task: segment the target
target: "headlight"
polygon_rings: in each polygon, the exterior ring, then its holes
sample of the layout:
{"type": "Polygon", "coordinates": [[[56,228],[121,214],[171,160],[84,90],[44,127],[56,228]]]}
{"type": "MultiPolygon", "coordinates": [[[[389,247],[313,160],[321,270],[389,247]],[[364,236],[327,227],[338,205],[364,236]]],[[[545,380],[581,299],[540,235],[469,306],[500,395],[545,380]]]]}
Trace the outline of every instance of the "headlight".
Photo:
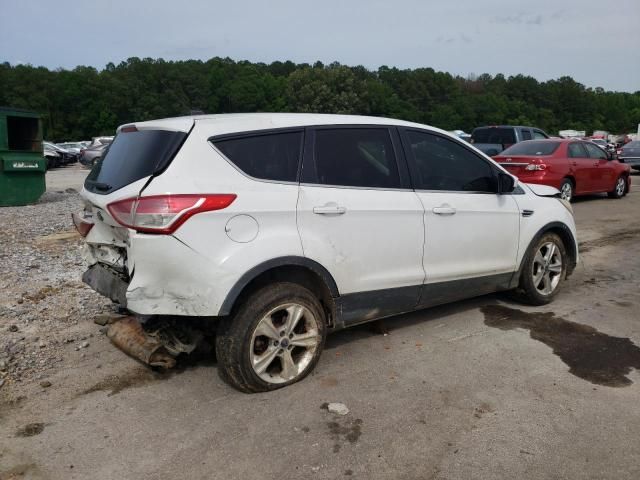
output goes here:
{"type": "Polygon", "coordinates": [[[568,200],[558,197],[557,198],[564,207],[573,215],[573,209],[571,204],[568,200]]]}

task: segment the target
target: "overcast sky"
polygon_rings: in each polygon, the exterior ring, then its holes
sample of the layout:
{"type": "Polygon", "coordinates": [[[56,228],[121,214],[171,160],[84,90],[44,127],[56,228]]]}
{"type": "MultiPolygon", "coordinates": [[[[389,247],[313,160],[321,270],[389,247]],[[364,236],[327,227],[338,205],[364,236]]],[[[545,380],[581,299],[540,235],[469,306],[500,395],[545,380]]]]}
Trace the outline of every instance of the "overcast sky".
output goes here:
{"type": "Polygon", "coordinates": [[[622,91],[640,91],[640,0],[539,0],[531,2],[500,0],[450,0],[444,1],[412,0],[184,0],[180,2],[155,0],[0,0],[0,61],[67,68],[85,64],[102,68],[109,62],[117,63],[131,56],[171,59],[206,59],[217,56],[266,62],[277,60],[312,63],[317,60],[364,66],[374,69],[381,65],[403,68],[428,67],[464,76],[483,73],[526,74],[542,80],[568,75],[587,86],[622,91]]]}

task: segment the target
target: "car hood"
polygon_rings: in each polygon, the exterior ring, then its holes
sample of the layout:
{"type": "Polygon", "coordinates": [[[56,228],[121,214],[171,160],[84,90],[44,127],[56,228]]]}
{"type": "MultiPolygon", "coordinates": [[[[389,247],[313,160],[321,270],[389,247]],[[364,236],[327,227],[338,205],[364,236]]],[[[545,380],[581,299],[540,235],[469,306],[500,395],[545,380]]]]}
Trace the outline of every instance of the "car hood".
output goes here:
{"type": "Polygon", "coordinates": [[[561,192],[557,188],[545,185],[533,184],[526,184],[528,188],[530,188],[536,196],[550,197],[557,196],[561,192]]]}

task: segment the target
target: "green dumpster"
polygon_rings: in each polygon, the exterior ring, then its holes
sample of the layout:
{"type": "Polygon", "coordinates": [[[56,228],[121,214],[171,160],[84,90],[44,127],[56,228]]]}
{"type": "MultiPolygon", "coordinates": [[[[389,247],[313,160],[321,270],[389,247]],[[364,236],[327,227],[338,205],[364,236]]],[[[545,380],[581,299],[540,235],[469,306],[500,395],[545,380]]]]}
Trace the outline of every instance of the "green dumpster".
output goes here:
{"type": "Polygon", "coordinates": [[[9,206],[24,205],[36,202],[44,192],[46,188],[45,183],[46,161],[43,157],[42,138],[42,129],[40,117],[37,113],[19,109],[0,107],[0,206],[9,206]]]}

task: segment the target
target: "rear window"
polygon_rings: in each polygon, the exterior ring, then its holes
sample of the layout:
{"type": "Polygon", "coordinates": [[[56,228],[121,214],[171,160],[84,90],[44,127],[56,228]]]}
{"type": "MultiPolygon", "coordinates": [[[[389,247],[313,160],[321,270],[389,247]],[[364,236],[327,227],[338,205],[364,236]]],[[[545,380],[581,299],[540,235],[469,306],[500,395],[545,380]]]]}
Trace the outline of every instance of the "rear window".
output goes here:
{"type": "Polygon", "coordinates": [[[290,132],[274,133],[217,140],[213,140],[213,144],[224,154],[227,159],[248,175],[255,178],[269,180],[295,182],[297,178],[302,149],[303,131],[298,131],[290,132]]]}
{"type": "Polygon", "coordinates": [[[550,155],[556,151],[560,143],[561,142],[535,141],[526,141],[514,145],[504,150],[500,155],[518,155],[541,156],[550,155]]]}
{"type": "Polygon", "coordinates": [[[504,145],[507,144],[512,144],[516,143],[514,128],[488,127],[484,128],[478,128],[473,131],[472,136],[473,143],[498,144],[504,145]]]}
{"type": "Polygon", "coordinates": [[[95,164],[85,181],[85,188],[90,191],[101,194],[110,193],[145,177],[162,172],[169,164],[186,138],[187,133],[159,130],[143,130],[131,132],[120,132],[100,159],[95,164]]]}

